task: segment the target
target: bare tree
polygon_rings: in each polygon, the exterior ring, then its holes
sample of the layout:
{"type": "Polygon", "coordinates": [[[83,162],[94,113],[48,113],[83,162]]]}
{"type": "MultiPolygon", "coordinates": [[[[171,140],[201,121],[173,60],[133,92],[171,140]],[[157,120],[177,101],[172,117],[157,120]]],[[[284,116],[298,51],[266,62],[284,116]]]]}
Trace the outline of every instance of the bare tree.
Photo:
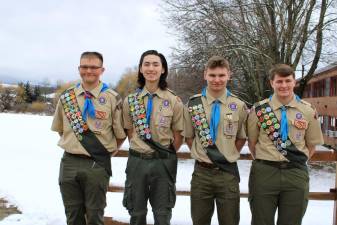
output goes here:
{"type": "Polygon", "coordinates": [[[335,38],[333,31],[336,31],[337,16],[336,11],[336,0],[245,0],[164,0],[163,10],[165,13],[167,24],[177,34],[180,45],[174,49],[175,67],[191,67],[202,66],[211,55],[222,55],[228,58],[233,68],[233,76],[232,87],[237,94],[249,102],[254,102],[269,95],[271,91],[268,85],[268,71],[271,65],[278,63],[287,63],[297,70],[303,70],[305,76],[301,79],[299,93],[301,95],[307,82],[312,76],[320,60],[325,57],[337,52],[332,47],[332,42],[326,41],[335,38]]]}

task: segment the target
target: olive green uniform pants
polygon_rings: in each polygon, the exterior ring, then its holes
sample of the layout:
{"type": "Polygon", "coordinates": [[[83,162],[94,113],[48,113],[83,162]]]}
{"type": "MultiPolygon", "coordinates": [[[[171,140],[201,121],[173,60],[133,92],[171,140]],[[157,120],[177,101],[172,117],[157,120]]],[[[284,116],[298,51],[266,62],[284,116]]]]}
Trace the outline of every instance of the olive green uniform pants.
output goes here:
{"type": "Polygon", "coordinates": [[[123,201],[123,205],[127,208],[131,217],[130,222],[131,225],[146,225],[147,201],[149,200],[153,211],[154,221],[154,225],[169,225],[172,214],[172,208],[174,207],[176,198],[175,187],[175,178],[176,174],[170,174],[166,166],[170,166],[176,170],[177,164],[177,159],[175,154],[169,154],[167,159],[155,158],[141,158],[129,154],[126,171],[126,176],[125,189],[123,201]]]}
{"type": "Polygon", "coordinates": [[[211,224],[211,220],[214,210],[214,202],[216,202],[219,225],[238,225],[240,217],[239,207],[240,205],[240,195],[238,178],[231,174],[223,171],[217,168],[211,169],[202,167],[196,164],[193,173],[191,183],[191,212],[192,220],[194,225],[207,225],[211,224]]]}
{"type": "Polygon", "coordinates": [[[276,209],[278,212],[277,225],[301,225],[302,219],[306,210],[308,201],[309,185],[309,178],[307,169],[293,168],[278,168],[274,166],[266,164],[261,161],[254,160],[252,164],[249,181],[249,199],[252,216],[252,225],[274,225],[276,209]]]}
{"type": "Polygon", "coordinates": [[[106,205],[106,194],[109,182],[109,176],[103,167],[94,162],[91,158],[83,156],[78,156],[67,153],[65,153],[61,161],[59,179],[59,184],[65,209],[68,225],[104,225],[104,209],[106,205]]]}

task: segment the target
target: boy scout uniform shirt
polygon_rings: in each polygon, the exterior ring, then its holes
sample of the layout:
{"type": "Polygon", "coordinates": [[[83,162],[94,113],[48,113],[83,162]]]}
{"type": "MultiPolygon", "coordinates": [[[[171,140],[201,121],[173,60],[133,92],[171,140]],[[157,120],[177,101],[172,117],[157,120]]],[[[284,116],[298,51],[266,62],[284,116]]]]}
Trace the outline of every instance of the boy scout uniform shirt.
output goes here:
{"type": "MultiPolygon", "coordinates": [[[[168,148],[173,141],[173,131],[183,131],[183,105],[179,97],[176,96],[167,90],[162,90],[159,88],[151,95],[155,95],[153,98],[151,118],[150,119],[150,127],[152,138],[155,142],[157,142],[168,148]]],[[[130,148],[136,151],[143,153],[150,153],[154,152],[139,136],[133,124],[132,119],[130,115],[130,110],[128,100],[126,97],[123,104],[123,116],[124,128],[129,130],[133,128],[132,137],[130,141],[130,148]]],[[[144,105],[147,109],[148,96],[146,95],[151,93],[144,87],[142,91],[138,95],[144,99],[144,105]]]]}
{"type": "MultiPolygon", "coordinates": [[[[288,131],[288,135],[291,142],[295,145],[297,149],[305,153],[306,156],[309,157],[309,151],[307,146],[313,146],[325,143],[324,142],[319,121],[317,120],[316,111],[312,108],[310,104],[302,100],[297,100],[295,98],[287,105],[288,131]],[[295,120],[300,120],[304,122],[305,126],[302,128],[297,128],[294,124],[295,120]]],[[[253,107],[250,112],[247,123],[248,139],[252,141],[257,142],[255,147],[256,159],[275,161],[288,161],[276,148],[275,146],[264,129],[258,127],[258,119],[254,107],[253,107]]],[[[269,102],[270,106],[274,112],[279,122],[281,117],[281,110],[282,104],[274,94],[269,102]]],[[[268,102],[268,98],[258,103],[263,104],[268,102]]]]}
{"type": "MultiPolygon", "coordinates": [[[[92,118],[87,114],[87,123],[89,128],[110,153],[118,148],[117,147],[116,138],[120,139],[124,139],[126,135],[123,128],[122,121],[122,101],[119,97],[118,93],[110,89],[108,89],[101,93],[102,85],[101,81],[100,84],[89,92],[93,95],[92,100],[95,110],[96,118],[92,118]]],[[[62,134],[58,144],[62,148],[66,151],[73,154],[84,154],[90,156],[90,154],[86,151],[78,140],[65,114],[62,104],[59,99],[56,109],[51,129],[62,134]]],[[[74,90],[78,104],[83,113],[84,101],[84,93],[85,91],[81,85],[77,86],[74,90]]]]}
{"type": "MultiPolygon", "coordinates": [[[[246,130],[245,132],[247,115],[246,107],[245,103],[233,95],[227,96],[227,89],[222,96],[218,99],[221,104],[221,109],[220,120],[218,126],[218,130],[216,142],[216,145],[221,153],[222,153],[229,162],[234,162],[239,159],[240,155],[235,145],[235,139],[246,139],[246,130]]],[[[212,163],[202,146],[197,130],[195,130],[192,124],[191,116],[186,107],[185,106],[184,113],[184,118],[185,122],[183,136],[187,138],[194,138],[193,141],[191,151],[191,156],[198,161],[203,162],[212,163]]],[[[206,114],[207,122],[210,126],[210,119],[211,115],[212,103],[217,99],[209,95],[207,90],[206,97],[201,97],[202,103],[206,114]]],[[[192,98],[199,95],[197,95],[190,97],[192,98]]]]}

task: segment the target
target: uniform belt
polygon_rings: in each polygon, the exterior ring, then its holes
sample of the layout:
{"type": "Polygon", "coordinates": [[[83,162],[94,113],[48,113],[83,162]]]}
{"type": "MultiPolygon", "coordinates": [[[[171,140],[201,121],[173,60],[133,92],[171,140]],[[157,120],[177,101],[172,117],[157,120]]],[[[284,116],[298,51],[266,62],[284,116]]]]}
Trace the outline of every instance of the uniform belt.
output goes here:
{"type": "Polygon", "coordinates": [[[75,157],[87,159],[91,159],[93,158],[87,155],[81,154],[73,154],[65,151],[64,154],[64,155],[72,157],[75,157]]]}
{"type": "Polygon", "coordinates": [[[267,165],[280,169],[290,169],[294,168],[305,169],[306,171],[307,167],[306,165],[302,165],[298,163],[291,162],[285,161],[273,161],[258,159],[256,159],[254,160],[263,164],[267,165]]]}
{"type": "Polygon", "coordinates": [[[143,159],[157,159],[162,158],[160,159],[165,159],[170,157],[170,153],[166,152],[157,152],[157,151],[150,153],[141,153],[130,148],[129,150],[129,154],[135,157],[137,157],[143,159]]]}
{"type": "Polygon", "coordinates": [[[210,163],[203,162],[197,161],[196,160],[196,165],[197,165],[204,168],[210,169],[214,169],[219,170],[220,168],[214,164],[210,163]]]}

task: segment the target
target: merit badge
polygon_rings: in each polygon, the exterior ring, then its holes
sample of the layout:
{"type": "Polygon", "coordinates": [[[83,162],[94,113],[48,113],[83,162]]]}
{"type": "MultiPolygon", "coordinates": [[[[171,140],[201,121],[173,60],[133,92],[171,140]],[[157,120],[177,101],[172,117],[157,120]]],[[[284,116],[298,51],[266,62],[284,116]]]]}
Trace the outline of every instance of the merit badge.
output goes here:
{"type": "Polygon", "coordinates": [[[302,119],[302,114],[300,113],[296,113],[296,119],[302,119]]]}
{"type": "Polygon", "coordinates": [[[169,102],[166,98],[165,101],[164,99],[162,103],[163,107],[167,108],[169,106],[169,102]]]}
{"type": "Polygon", "coordinates": [[[106,117],[107,113],[103,111],[101,111],[95,110],[95,117],[98,119],[106,119],[106,117]]]}
{"type": "Polygon", "coordinates": [[[228,106],[232,111],[236,111],[237,109],[237,104],[234,102],[230,103],[228,106]]]}
{"type": "Polygon", "coordinates": [[[100,96],[99,99],[99,103],[102,105],[106,104],[106,98],[104,96],[100,96]]]}

